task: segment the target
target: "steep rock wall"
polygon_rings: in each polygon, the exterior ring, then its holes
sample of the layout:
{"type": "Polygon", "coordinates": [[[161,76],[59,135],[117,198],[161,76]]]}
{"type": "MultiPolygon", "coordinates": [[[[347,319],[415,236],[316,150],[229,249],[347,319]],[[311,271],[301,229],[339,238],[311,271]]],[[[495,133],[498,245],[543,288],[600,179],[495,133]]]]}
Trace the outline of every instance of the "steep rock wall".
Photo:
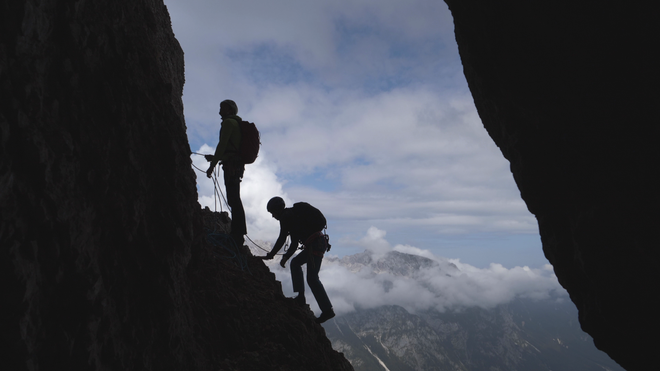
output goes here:
{"type": "Polygon", "coordinates": [[[68,1],[62,0],[0,1],[0,257],[2,368],[14,370],[175,370],[352,369],[342,355],[332,350],[323,330],[310,316],[281,295],[281,289],[263,263],[247,256],[249,271],[214,256],[213,247],[204,242],[205,236],[187,140],[181,98],[184,79],[183,53],[173,35],[167,10],[161,0],[68,1]]]}
{"type": "Polygon", "coordinates": [[[467,80],[484,126],[510,163],[515,180],[528,207],[538,220],[544,253],[553,266],[561,284],[567,289],[578,308],[582,328],[594,338],[595,344],[628,370],[647,370],[658,344],[657,335],[660,329],[655,302],[660,283],[656,273],[659,264],[660,150],[660,96],[658,92],[660,58],[655,51],[660,43],[660,31],[652,2],[588,1],[533,2],[521,0],[496,1],[486,0],[446,0],[454,17],[456,37],[467,80]]]}

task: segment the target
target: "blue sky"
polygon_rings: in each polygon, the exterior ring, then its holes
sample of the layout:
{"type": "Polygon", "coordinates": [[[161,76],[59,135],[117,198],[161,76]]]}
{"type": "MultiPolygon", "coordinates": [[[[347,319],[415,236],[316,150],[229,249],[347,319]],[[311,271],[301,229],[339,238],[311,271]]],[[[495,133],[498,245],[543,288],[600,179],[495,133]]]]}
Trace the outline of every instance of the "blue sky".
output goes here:
{"type": "MultiPolygon", "coordinates": [[[[210,154],[217,143],[219,126],[218,103],[225,98],[237,101],[240,117],[256,123],[262,134],[262,147],[257,163],[247,166],[241,194],[246,209],[249,237],[270,247],[278,235],[278,224],[265,210],[266,201],[275,194],[284,197],[288,204],[304,200],[322,209],[328,220],[334,255],[342,256],[364,251],[367,234],[375,228],[390,247],[414,248],[484,269],[496,262],[509,269],[518,266],[541,267],[548,263],[542,254],[536,219],[527,211],[505,160],[481,124],[463,74],[453,32],[453,21],[445,3],[437,0],[391,1],[356,0],[322,1],[252,1],[166,0],[176,36],[185,52],[186,80],[183,98],[191,150],[210,154]]],[[[214,208],[212,183],[198,172],[199,203],[214,208]]],[[[193,156],[194,164],[205,169],[208,164],[199,156],[193,156]]]]}

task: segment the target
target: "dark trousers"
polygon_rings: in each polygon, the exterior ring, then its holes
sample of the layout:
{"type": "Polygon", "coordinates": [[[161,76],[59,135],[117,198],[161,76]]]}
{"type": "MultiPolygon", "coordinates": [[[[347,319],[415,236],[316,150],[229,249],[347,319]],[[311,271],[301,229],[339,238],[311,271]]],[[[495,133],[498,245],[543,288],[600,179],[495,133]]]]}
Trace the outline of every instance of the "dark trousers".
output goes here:
{"type": "Polygon", "coordinates": [[[325,312],[333,308],[332,307],[331,303],[323,286],[318,276],[320,269],[323,257],[311,254],[312,249],[308,247],[291,260],[290,266],[292,279],[293,291],[304,295],[305,290],[303,280],[302,265],[307,264],[307,282],[321,310],[325,312]]]}
{"type": "Polygon", "coordinates": [[[227,202],[231,210],[231,230],[230,235],[233,237],[242,239],[243,235],[247,234],[247,231],[244,208],[240,196],[240,185],[244,167],[238,169],[234,168],[229,168],[229,166],[224,166],[224,179],[227,195],[227,202]]]}

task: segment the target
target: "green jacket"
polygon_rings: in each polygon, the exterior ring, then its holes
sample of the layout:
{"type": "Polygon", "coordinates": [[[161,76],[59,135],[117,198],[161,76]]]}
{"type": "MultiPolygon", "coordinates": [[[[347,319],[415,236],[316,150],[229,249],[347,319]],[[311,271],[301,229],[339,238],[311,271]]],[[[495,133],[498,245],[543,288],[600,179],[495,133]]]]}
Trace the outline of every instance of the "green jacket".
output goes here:
{"type": "Polygon", "coordinates": [[[223,117],[219,137],[219,141],[214,154],[214,159],[211,166],[214,167],[218,162],[227,160],[237,155],[241,141],[241,135],[239,123],[242,119],[236,115],[223,117]]]}

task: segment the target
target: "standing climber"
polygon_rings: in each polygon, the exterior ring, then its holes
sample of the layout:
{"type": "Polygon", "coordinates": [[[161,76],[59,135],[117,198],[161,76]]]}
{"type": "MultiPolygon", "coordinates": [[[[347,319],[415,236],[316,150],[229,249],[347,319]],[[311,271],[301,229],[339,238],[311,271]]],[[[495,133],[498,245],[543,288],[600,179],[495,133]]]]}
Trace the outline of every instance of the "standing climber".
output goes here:
{"type": "Polygon", "coordinates": [[[232,214],[230,235],[238,246],[243,246],[244,240],[244,236],[247,232],[244,208],[240,196],[240,186],[241,180],[244,174],[245,164],[240,158],[239,153],[241,142],[241,135],[240,124],[242,120],[237,114],[238,110],[236,103],[231,100],[225,100],[220,103],[220,109],[219,113],[222,118],[219,140],[214,155],[206,155],[205,158],[211,163],[205,174],[210,178],[216,165],[220,162],[222,165],[228,205],[231,209],[232,214]]]}
{"type": "Polygon", "coordinates": [[[272,259],[285,243],[287,236],[291,235],[291,245],[281,260],[280,265],[285,268],[286,262],[297,249],[299,243],[303,244],[303,250],[292,260],[290,265],[293,289],[299,295],[294,300],[305,305],[305,291],[303,279],[302,265],[307,264],[307,282],[322,312],[316,320],[317,323],[322,323],[335,316],[331,303],[323,286],[318,276],[324,254],[329,248],[327,237],[323,231],[326,226],[326,219],[319,210],[307,203],[303,202],[296,203],[290,208],[285,208],[285,201],[280,197],[273,197],[268,202],[267,209],[275,219],[280,220],[280,234],[272,250],[263,259],[272,259]]]}

